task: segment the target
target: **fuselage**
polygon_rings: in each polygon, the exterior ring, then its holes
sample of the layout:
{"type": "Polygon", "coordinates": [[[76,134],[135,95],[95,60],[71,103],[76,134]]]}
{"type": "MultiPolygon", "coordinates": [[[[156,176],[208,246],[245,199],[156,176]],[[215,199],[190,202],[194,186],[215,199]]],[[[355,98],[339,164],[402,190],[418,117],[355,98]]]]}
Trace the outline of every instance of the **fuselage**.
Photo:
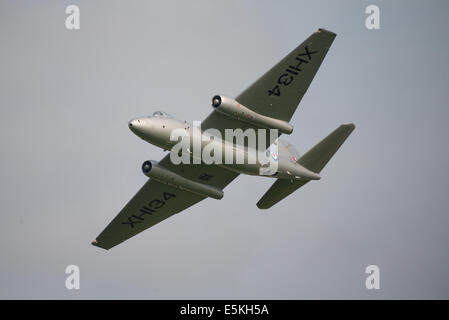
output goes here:
{"type": "Polygon", "coordinates": [[[276,142],[267,148],[258,149],[254,146],[248,144],[243,146],[225,138],[194,127],[188,122],[178,120],[162,112],[157,111],[151,116],[138,118],[131,120],[128,125],[132,132],[147,142],[161,148],[172,152],[171,156],[184,155],[183,159],[194,163],[203,163],[221,166],[229,170],[243,174],[267,176],[284,179],[294,179],[315,180],[320,179],[319,175],[299,165],[294,157],[285,156],[282,151],[278,149],[276,142]]]}

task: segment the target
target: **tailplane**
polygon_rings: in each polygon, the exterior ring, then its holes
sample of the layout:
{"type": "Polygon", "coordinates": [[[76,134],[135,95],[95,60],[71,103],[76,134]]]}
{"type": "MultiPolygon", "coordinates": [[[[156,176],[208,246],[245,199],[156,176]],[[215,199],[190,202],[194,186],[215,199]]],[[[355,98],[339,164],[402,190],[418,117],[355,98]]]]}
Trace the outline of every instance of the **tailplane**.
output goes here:
{"type": "MultiPolygon", "coordinates": [[[[313,172],[320,173],[321,171],[348,137],[355,128],[355,124],[342,124],[325,138],[308,151],[297,160],[297,163],[313,172]]],[[[267,209],[280,201],[311,180],[300,180],[278,179],[262,197],[256,205],[261,209],[267,209]]]]}

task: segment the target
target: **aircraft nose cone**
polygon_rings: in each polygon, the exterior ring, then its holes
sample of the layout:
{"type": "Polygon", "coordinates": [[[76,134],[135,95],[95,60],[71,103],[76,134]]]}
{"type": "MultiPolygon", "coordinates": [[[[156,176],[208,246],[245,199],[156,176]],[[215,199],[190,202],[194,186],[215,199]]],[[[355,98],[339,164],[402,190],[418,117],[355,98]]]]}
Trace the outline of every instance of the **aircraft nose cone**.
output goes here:
{"type": "Polygon", "coordinates": [[[134,132],[135,132],[136,126],[135,122],[136,121],[132,120],[128,122],[128,126],[131,131],[134,132]]]}
{"type": "Polygon", "coordinates": [[[129,120],[128,125],[129,129],[135,133],[136,133],[137,130],[138,132],[141,122],[139,119],[134,119],[130,121],[129,120]]]}
{"type": "Polygon", "coordinates": [[[136,135],[144,139],[144,136],[148,135],[150,127],[146,118],[135,118],[128,122],[128,126],[131,131],[136,135]]]}

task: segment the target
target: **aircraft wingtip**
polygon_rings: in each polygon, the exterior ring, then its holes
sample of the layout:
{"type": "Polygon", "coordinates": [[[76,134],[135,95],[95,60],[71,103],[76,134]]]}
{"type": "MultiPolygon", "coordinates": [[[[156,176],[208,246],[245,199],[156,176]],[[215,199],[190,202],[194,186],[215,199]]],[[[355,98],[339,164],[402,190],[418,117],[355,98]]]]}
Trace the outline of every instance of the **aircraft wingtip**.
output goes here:
{"type": "Polygon", "coordinates": [[[336,33],[335,33],[324,28],[318,28],[317,32],[320,33],[327,33],[331,35],[336,36],[336,33]]]}
{"type": "Polygon", "coordinates": [[[260,201],[256,203],[256,205],[259,209],[264,210],[270,208],[269,206],[268,206],[264,203],[260,201]]]}
{"type": "Polygon", "coordinates": [[[355,124],[353,123],[349,123],[345,125],[348,126],[350,128],[352,129],[350,130],[354,130],[355,128],[355,124]]]}
{"type": "Polygon", "coordinates": [[[109,247],[104,246],[104,244],[100,244],[97,240],[96,238],[95,240],[91,242],[92,245],[99,248],[106,250],[108,250],[111,248],[109,247]]]}

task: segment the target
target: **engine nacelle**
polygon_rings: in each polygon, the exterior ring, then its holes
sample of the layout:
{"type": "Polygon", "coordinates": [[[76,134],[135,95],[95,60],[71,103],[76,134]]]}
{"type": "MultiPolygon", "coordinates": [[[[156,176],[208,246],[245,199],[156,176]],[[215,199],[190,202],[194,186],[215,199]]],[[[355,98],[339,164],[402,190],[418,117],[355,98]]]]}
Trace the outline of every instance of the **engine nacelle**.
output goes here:
{"type": "Polygon", "coordinates": [[[219,112],[223,114],[236,119],[242,121],[252,124],[258,127],[263,127],[269,129],[276,129],[285,134],[292,134],[293,128],[290,124],[285,121],[273,118],[268,117],[255,112],[244,106],[235,100],[224,96],[217,95],[212,98],[212,106],[219,112]]]}
{"type": "Polygon", "coordinates": [[[215,187],[204,184],[187,179],[159,165],[157,161],[147,160],[142,165],[142,170],[145,175],[155,180],[164,184],[172,186],[181,190],[187,191],[204,196],[209,197],[216,199],[220,199],[223,198],[223,191],[215,187]]]}

